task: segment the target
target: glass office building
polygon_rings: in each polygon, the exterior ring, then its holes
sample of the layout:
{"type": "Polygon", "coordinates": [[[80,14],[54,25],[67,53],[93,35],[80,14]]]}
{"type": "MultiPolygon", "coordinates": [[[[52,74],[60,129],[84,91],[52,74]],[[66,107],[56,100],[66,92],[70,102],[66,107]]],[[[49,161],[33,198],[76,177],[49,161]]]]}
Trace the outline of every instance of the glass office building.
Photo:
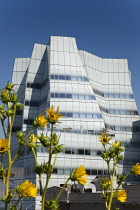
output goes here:
{"type": "MultiPolygon", "coordinates": [[[[140,144],[138,139],[139,133],[139,117],[131,85],[131,74],[128,68],[128,64],[126,59],[109,59],[101,58],[83,50],[78,50],[75,39],[70,37],[62,37],[52,36],[48,44],[49,45],[35,44],[30,58],[16,58],[13,71],[12,82],[16,84],[15,89],[18,93],[20,102],[24,104],[24,109],[17,114],[13,130],[15,132],[21,129],[26,132],[30,128],[35,117],[42,113],[42,114],[53,105],[55,108],[60,107],[60,112],[66,118],[60,118],[61,123],[57,124],[56,131],[60,136],[60,143],[65,145],[65,152],[59,154],[55,168],[49,186],[58,186],[63,183],[72,169],[80,165],[84,165],[87,171],[89,183],[96,175],[107,175],[107,168],[106,164],[99,155],[102,150],[102,146],[98,139],[101,129],[107,129],[112,136],[113,140],[120,141],[125,148],[125,157],[124,161],[120,162],[117,167],[117,173],[126,172],[129,167],[140,160],[139,153],[140,144]]],[[[38,179],[32,171],[34,167],[33,163],[33,159],[30,153],[23,151],[22,155],[15,165],[16,172],[13,183],[19,182],[24,179],[28,179],[34,182],[38,185],[38,179]]],[[[49,154],[42,146],[37,153],[39,163],[45,163],[49,154]]],[[[129,182],[138,181],[138,177],[129,177],[129,182]]],[[[13,153],[16,146],[16,140],[13,143],[13,153]]],[[[43,132],[50,132],[49,126],[43,132]]],[[[42,132],[39,128],[36,132],[38,134],[42,132]]]]}

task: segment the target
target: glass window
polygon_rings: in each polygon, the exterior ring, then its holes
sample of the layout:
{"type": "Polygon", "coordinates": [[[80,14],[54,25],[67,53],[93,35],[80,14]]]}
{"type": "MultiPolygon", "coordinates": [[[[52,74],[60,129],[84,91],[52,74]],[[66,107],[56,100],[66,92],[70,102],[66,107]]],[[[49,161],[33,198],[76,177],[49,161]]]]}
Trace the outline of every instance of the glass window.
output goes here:
{"type": "Polygon", "coordinates": [[[120,110],[120,113],[123,115],[127,114],[126,113],[126,111],[124,110],[120,110]]]}
{"type": "Polygon", "coordinates": [[[86,169],[86,172],[89,176],[91,174],[90,171],[90,169],[86,169]]]}
{"type": "Polygon", "coordinates": [[[115,110],[111,109],[109,110],[110,114],[114,114],[115,112],[115,110]]]}
{"type": "Polygon", "coordinates": [[[119,126],[115,126],[115,130],[118,131],[122,130],[121,129],[121,127],[119,126]]]}
{"type": "Polygon", "coordinates": [[[79,94],[79,99],[83,100],[84,98],[85,100],[85,95],[83,94],[79,94]]]}
{"type": "Polygon", "coordinates": [[[77,94],[72,94],[72,98],[75,99],[79,99],[79,95],[77,94]]]}
{"type": "Polygon", "coordinates": [[[53,174],[57,174],[57,168],[54,168],[53,170],[53,174]]]}
{"type": "Polygon", "coordinates": [[[90,153],[92,156],[96,156],[97,155],[97,151],[93,150],[91,150],[90,153]]]}
{"type": "Polygon", "coordinates": [[[64,173],[63,169],[61,168],[56,169],[58,170],[58,174],[61,175],[65,174],[64,173]]]}
{"type": "Polygon", "coordinates": [[[89,118],[93,118],[93,117],[92,113],[86,113],[88,119],[89,118]]]}
{"type": "Polygon", "coordinates": [[[73,117],[75,118],[79,118],[79,116],[80,118],[79,113],[73,113],[73,117]]]}
{"type": "Polygon", "coordinates": [[[55,75],[50,75],[50,79],[54,79],[55,77],[55,75]]]}
{"type": "Polygon", "coordinates": [[[93,117],[94,118],[96,118],[94,119],[98,118],[98,114],[95,114],[94,112],[93,117]]]}
{"type": "Polygon", "coordinates": [[[115,114],[120,114],[120,110],[115,110],[115,114]]]}
{"type": "Polygon", "coordinates": [[[61,80],[65,80],[65,76],[63,75],[59,75],[59,79],[61,80]]]}
{"type": "Polygon", "coordinates": [[[120,94],[116,93],[114,94],[114,98],[120,98],[120,94]]]}
{"type": "Polygon", "coordinates": [[[130,95],[129,94],[125,94],[125,98],[130,98],[130,95]]]}
{"type": "Polygon", "coordinates": [[[55,98],[59,98],[59,94],[57,93],[55,93],[55,98]]]}
{"type": "Polygon", "coordinates": [[[89,81],[87,77],[83,77],[83,78],[85,82],[89,81]]]}
{"type": "Polygon", "coordinates": [[[86,114],[84,113],[80,113],[80,118],[86,118],[86,114]]]}
{"type": "Polygon", "coordinates": [[[131,111],[130,110],[126,110],[126,114],[129,115],[131,115],[131,111]]]}
{"type": "Polygon", "coordinates": [[[66,175],[70,175],[71,171],[70,168],[64,168],[64,174],[66,175]]]}
{"type": "Polygon", "coordinates": [[[91,99],[90,95],[85,95],[85,99],[90,100],[91,99]]]}
{"type": "Polygon", "coordinates": [[[67,75],[66,76],[66,80],[71,80],[71,76],[67,75]]]}
{"type": "Polygon", "coordinates": [[[65,116],[69,117],[73,117],[73,113],[67,113],[67,115],[65,116]]]}
{"type": "Polygon", "coordinates": [[[109,98],[113,98],[114,96],[114,94],[113,93],[109,93],[109,98]]]}
{"type": "Polygon", "coordinates": [[[78,152],[80,155],[84,155],[84,149],[79,149],[78,152]]]}
{"type": "Polygon", "coordinates": [[[107,97],[108,99],[109,95],[108,93],[104,93],[104,97],[107,97]]]}
{"type": "Polygon", "coordinates": [[[66,116],[66,113],[64,112],[59,113],[63,116],[66,116]]]}
{"type": "Polygon", "coordinates": [[[76,77],[78,78],[78,81],[83,81],[82,77],[80,76],[76,77]]]}
{"type": "Polygon", "coordinates": [[[60,93],[60,98],[65,98],[65,93],[60,93]]]}
{"type": "Polygon", "coordinates": [[[85,155],[90,155],[90,150],[85,149],[85,155]]]}
{"type": "Polygon", "coordinates": [[[126,127],[126,131],[127,131],[131,132],[132,130],[132,128],[130,127],[126,127]]]}
{"type": "Polygon", "coordinates": [[[95,96],[93,95],[91,95],[91,99],[94,100],[95,100],[95,96]]]}
{"type": "Polygon", "coordinates": [[[72,98],[72,94],[66,94],[66,98],[72,98]]]}
{"type": "Polygon", "coordinates": [[[125,94],[122,94],[121,92],[120,97],[121,98],[125,98],[125,94]]]}
{"type": "Polygon", "coordinates": [[[103,170],[98,170],[98,175],[103,175],[103,170]]]}
{"type": "Polygon", "coordinates": [[[77,81],[77,76],[71,76],[71,80],[73,81],[77,81]]]}
{"type": "Polygon", "coordinates": [[[58,75],[54,75],[56,77],[54,78],[58,80],[58,75]]]}
{"type": "Polygon", "coordinates": [[[97,175],[97,170],[92,170],[92,175],[97,175]]]}
{"type": "Polygon", "coordinates": [[[54,96],[54,93],[51,93],[51,98],[54,98],[55,94],[54,96]]]}
{"type": "Polygon", "coordinates": [[[124,126],[122,126],[121,129],[121,131],[126,131],[126,127],[124,126]]]}

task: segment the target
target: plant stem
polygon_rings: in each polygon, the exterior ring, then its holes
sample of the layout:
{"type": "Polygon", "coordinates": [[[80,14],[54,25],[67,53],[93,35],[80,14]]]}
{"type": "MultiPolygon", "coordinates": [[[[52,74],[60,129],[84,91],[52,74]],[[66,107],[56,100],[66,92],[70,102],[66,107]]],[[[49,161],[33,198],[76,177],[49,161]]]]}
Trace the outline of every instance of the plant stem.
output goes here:
{"type": "Polygon", "coordinates": [[[46,183],[42,196],[42,209],[40,210],[44,210],[45,204],[45,199],[48,185],[51,175],[51,166],[50,168],[51,164],[52,152],[52,146],[53,132],[53,124],[51,124],[51,138],[50,143],[49,154],[48,167],[47,172],[46,183]]]}
{"type": "Polygon", "coordinates": [[[109,210],[111,210],[113,198],[114,191],[113,193],[114,189],[113,187],[114,181],[114,177],[116,173],[116,159],[114,159],[113,162],[114,162],[113,167],[113,172],[111,178],[111,191],[109,200],[108,209],[109,210]]]}
{"type": "MultiPolygon", "coordinates": [[[[39,174],[39,179],[40,191],[40,195],[42,195],[43,188],[42,185],[42,174],[39,174]]],[[[36,153],[33,147],[31,148],[33,153],[36,165],[38,166],[38,162],[37,158],[36,153]]]]}
{"type": "Polygon", "coordinates": [[[59,201],[58,200],[62,193],[65,187],[70,179],[69,177],[61,189],[56,198],[55,201],[59,201]]]}

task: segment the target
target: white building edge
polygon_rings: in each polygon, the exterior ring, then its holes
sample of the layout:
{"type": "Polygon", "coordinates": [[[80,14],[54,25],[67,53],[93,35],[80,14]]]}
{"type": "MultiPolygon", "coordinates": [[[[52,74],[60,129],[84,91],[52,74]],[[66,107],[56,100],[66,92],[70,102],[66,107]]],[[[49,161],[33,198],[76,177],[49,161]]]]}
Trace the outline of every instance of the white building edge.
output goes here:
{"type": "MultiPolygon", "coordinates": [[[[34,118],[41,113],[44,114],[53,104],[55,108],[60,107],[60,113],[67,117],[59,119],[62,123],[57,124],[56,130],[60,135],[60,143],[65,145],[65,153],[59,154],[54,172],[51,179],[49,186],[58,186],[64,182],[73,168],[84,165],[87,171],[89,183],[96,175],[107,175],[107,165],[98,154],[102,151],[102,146],[99,141],[98,136],[103,128],[107,128],[114,140],[122,142],[122,145],[126,146],[124,165],[120,162],[117,169],[117,174],[125,173],[129,167],[139,161],[139,142],[138,138],[139,132],[139,117],[131,85],[131,74],[128,68],[128,64],[126,59],[104,59],[82,50],[77,49],[75,38],[67,37],[62,37],[52,36],[48,45],[36,44],[34,45],[31,58],[15,58],[12,80],[12,84],[16,84],[15,89],[19,96],[20,102],[24,103],[24,108],[22,112],[17,113],[16,120],[13,131],[20,129],[24,131],[29,129],[34,118]]],[[[23,180],[29,179],[38,185],[38,178],[34,176],[33,168],[34,168],[32,156],[25,151],[15,166],[16,171],[14,184],[23,180]]],[[[39,163],[43,163],[47,161],[48,153],[43,148],[39,147],[37,154],[39,163]]],[[[128,182],[138,181],[137,177],[130,177],[128,182]]],[[[37,130],[37,134],[43,131],[37,130]]],[[[13,149],[16,148],[16,140],[13,149]]]]}

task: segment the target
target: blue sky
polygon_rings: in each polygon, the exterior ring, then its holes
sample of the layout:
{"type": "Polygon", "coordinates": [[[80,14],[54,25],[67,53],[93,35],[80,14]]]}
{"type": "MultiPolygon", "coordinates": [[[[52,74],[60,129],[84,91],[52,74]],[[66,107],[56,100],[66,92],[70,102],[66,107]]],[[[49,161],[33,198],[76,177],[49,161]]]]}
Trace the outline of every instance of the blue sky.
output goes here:
{"type": "Polygon", "coordinates": [[[30,57],[34,43],[47,44],[48,40],[51,35],[62,36],[71,36],[76,38],[79,49],[82,49],[104,58],[123,58],[128,59],[129,67],[132,73],[132,84],[135,98],[140,112],[140,84],[140,29],[140,0],[49,0],[27,0],[29,1],[21,0],[1,0],[0,9],[0,71],[1,75],[0,80],[0,89],[4,86],[7,81],[11,79],[14,60],[17,57],[30,57]]]}

